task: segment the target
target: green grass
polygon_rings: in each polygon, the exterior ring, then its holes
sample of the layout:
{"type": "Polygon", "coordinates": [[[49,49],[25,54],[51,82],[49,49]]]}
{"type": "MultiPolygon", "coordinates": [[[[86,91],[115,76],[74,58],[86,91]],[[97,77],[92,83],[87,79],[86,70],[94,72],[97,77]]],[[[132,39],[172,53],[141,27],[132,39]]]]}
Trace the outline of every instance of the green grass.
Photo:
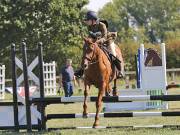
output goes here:
{"type": "MultiPolygon", "coordinates": [[[[131,129],[125,128],[123,129],[86,129],[66,130],[62,130],[47,132],[34,132],[31,134],[39,134],[54,135],[58,134],[65,135],[85,135],[83,134],[92,135],[113,135],[111,134],[118,135],[179,135],[180,133],[180,129],[172,129],[168,128],[160,129],[148,129],[144,128],[136,129],[131,129]]],[[[180,126],[180,117],[137,117],[131,118],[133,117],[129,118],[100,118],[100,125],[103,126],[118,126],[139,125],[152,125],[159,124],[157,125],[170,124],[179,124],[180,126]]],[[[66,119],[50,120],[47,122],[47,126],[50,127],[56,128],[61,127],[82,126],[92,126],[93,122],[94,122],[94,118],[90,118],[86,119],[76,118],[78,119],[66,119]]],[[[76,103],[74,104],[58,104],[48,105],[46,109],[46,113],[50,114],[61,113],[82,113],[83,109],[83,104],[81,103],[76,103]]],[[[169,107],[170,109],[168,111],[180,111],[180,103],[178,102],[169,102],[169,107]]],[[[95,107],[95,103],[88,103],[88,111],[91,112],[95,112],[96,108],[95,107]]],[[[0,134],[8,134],[6,135],[15,134],[27,134],[26,132],[18,133],[11,132],[5,131],[0,131],[0,134]]],[[[180,94],[180,89],[172,89],[167,92],[170,94],[180,94]]],[[[83,91],[79,90],[78,91],[79,87],[77,87],[75,91],[75,95],[83,95],[83,91]]],[[[97,89],[93,87],[90,92],[90,95],[97,95],[97,89]]],[[[12,98],[11,95],[6,95],[7,99],[9,100],[12,98]]],[[[166,111],[168,110],[153,110],[154,111],[166,111]]],[[[117,87],[121,87],[120,85],[117,87]]],[[[148,110],[148,111],[152,111],[152,110],[148,110]]],[[[63,93],[60,94],[63,95],[63,93]]]]}
{"type": "MultiPolygon", "coordinates": [[[[38,135],[36,134],[53,135],[113,135],[111,134],[116,135],[178,135],[180,134],[180,130],[176,129],[168,129],[170,128],[164,129],[131,129],[125,128],[127,129],[107,129],[109,130],[103,129],[87,129],[79,130],[81,129],[73,130],[63,130],[59,131],[43,132],[34,132],[30,133],[31,134],[38,135]]],[[[4,135],[25,135],[29,133],[23,132],[23,133],[6,132],[0,132],[4,135]]]]}
{"type": "MultiPolygon", "coordinates": [[[[140,128],[142,129],[87,129],[69,130],[65,130],[50,132],[53,134],[60,133],[63,135],[70,134],[74,135],[78,134],[79,135],[88,134],[92,134],[103,135],[101,134],[109,135],[113,134],[128,135],[162,135],[170,135],[175,134],[173,135],[178,135],[180,134],[180,130],[178,129],[168,129],[170,128],[162,129],[146,129],[140,128]]],[[[154,125],[159,124],[157,125],[170,124],[180,124],[180,118],[178,117],[138,117],[140,118],[135,117],[133,118],[100,118],[100,125],[103,126],[118,126],[139,125],[154,125]]],[[[48,127],[65,127],[70,126],[68,127],[75,126],[92,126],[93,122],[94,122],[94,118],[90,118],[86,119],[67,119],[55,120],[51,120],[47,122],[48,127]]],[[[78,104],[56,105],[51,105],[47,107],[47,112],[50,113],[82,113],[83,109],[82,107],[82,103],[76,103],[78,104]]],[[[180,111],[180,106],[179,102],[169,102],[169,111],[173,111],[178,110],[180,111]]],[[[95,104],[93,103],[88,103],[89,112],[95,112],[95,104]]],[[[170,94],[180,94],[180,89],[178,92],[178,89],[174,89],[170,91],[170,94]]],[[[153,110],[154,111],[164,111],[162,110],[153,110]]],[[[148,111],[152,111],[152,110],[148,110],[148,111]]]]}

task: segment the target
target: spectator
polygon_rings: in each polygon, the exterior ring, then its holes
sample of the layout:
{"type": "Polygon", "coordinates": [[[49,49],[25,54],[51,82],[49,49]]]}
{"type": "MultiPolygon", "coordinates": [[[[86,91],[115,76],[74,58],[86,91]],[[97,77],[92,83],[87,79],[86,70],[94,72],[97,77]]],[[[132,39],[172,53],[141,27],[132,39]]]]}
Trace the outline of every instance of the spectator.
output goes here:
{"type": "Polygon", "coordinates": [[[72,82],[73,80],[75,85],[75,79],[73,67],[71,66],[72,62],[72,61],[71,59],[67,59],[66,61],[66,65],[62,67],[60,77],[60,86],[62,86],[64,90],[65,96],[65,97],[69,97],[73,95],[73,84],[72,82]]]}

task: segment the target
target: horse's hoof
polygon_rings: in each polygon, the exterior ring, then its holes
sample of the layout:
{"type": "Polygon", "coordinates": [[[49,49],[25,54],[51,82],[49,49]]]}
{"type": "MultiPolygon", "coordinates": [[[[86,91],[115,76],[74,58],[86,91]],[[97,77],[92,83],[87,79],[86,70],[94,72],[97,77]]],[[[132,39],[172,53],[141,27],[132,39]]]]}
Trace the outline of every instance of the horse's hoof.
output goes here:
{"type": "Polygon", "coordinates": [[[88,113],[83,113],[83,118],[88,118],[88,113]]]}
{"type": "Polygon", "coordinates": [[[113,93],[113,96],[118,96],[118,94],[117,93],[113,93]]]}
{"type": "Polygon", "coordinates": [[[111,96],[109,92],[106,92],[106,96],[109,96],[107,97],[111,96]]]}
{"type": "Polygon", "coordinates": [[[118,95],[117,91],[113,91],[113,96],[118,96],[118,95]]]}
{"type": "Polygon", "coordinates": [[[98,128],[98,125],[100,124],[94,123],[93,126],[93,128],[98,128]]]}

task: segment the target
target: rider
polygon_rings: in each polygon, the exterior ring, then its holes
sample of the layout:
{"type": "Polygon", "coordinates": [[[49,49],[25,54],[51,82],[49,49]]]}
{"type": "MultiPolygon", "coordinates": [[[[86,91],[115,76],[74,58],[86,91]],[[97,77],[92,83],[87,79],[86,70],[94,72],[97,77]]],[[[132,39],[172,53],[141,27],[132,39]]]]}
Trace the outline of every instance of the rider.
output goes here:
{"type": "MultiPolygon", "coordinates": [[[[102,44],[105,43],[110,44],[111,42],[105,42],[107,41],[108,35],[108,31],[105,23],[101,22],[99,18],[97,16],[96,12],[92,11],[88,11],[86,15],[85,22],[86,25],[88,25],[89,36],[93,38],[96,38],[97,39],[96,43],[102,44]]],[[[117,58],[116,58],[115,46],[113,43],[112,45],[108,45],[113,56],[115,56],[113,59],[113,63],[115,64],[119,71],[120,69],[120,64],[117,58]]],[[[81,67],[81,69],[75,72],[75,76],[80,77],[83,75],[83,70],[81,67]]]]}

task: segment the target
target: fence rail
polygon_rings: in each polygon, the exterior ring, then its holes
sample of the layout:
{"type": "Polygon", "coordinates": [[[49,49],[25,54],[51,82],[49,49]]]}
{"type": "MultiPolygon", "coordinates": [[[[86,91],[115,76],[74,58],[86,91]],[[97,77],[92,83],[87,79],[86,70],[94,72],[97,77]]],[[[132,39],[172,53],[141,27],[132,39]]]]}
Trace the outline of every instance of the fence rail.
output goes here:
{"type": "MultiPolygon", "coordinates": [[[[179,72],[180,74],[180,68],[174,68],[172,69],[166,69],[167,73],[169,73],[173,72],[174,73],[179,72]]],[[[132,75],[136,74],[136,71],[126,71],[125,74],[128,75],[132,75]]]]}
{"type": "MultiPolygon", "coordinates": [[[[179,81],[180,81],[180,80],[175,79],[178,77],[176,76],[180,76],[180,68],[174,68],[172,69],[166,69],[166,72],[169,79],[170,77],[170,80],[174,82],[179,81]]],[[[136,72],[134,71],[128,71],[124,73],[126,74],[125,75],[127,76],[136,75],[136,72]]]]}

